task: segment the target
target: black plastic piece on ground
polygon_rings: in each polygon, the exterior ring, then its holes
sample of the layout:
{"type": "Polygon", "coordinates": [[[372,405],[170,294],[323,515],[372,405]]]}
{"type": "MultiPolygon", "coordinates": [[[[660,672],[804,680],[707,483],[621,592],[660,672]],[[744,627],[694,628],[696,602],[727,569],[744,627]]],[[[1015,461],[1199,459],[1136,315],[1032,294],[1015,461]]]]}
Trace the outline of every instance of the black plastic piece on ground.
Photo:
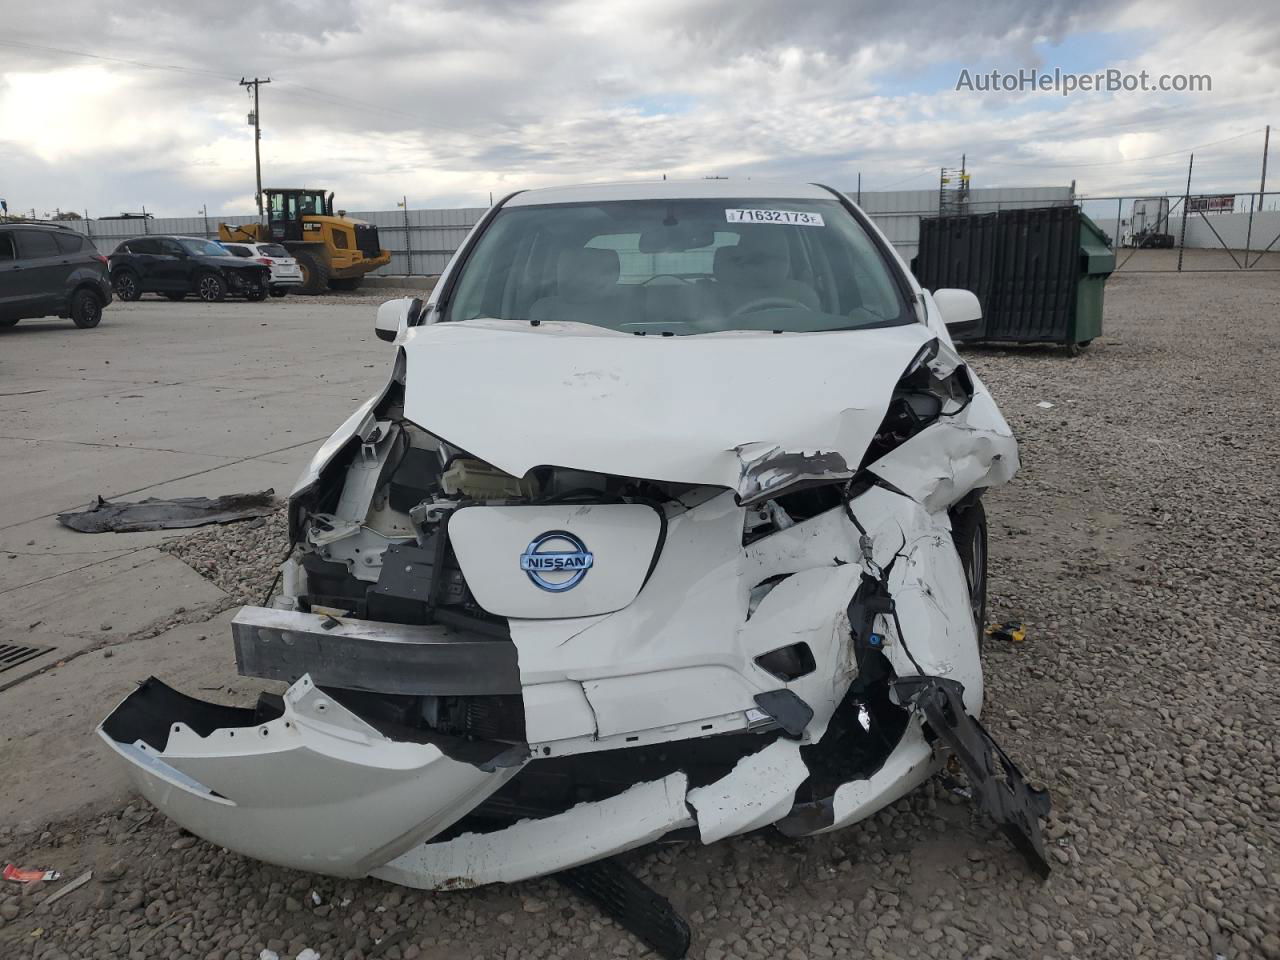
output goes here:
{"type": "Polygon", "coordinates": [[[604,913],[662,957],[678,960],[686,956],[691,940],[690,927],[667,900],[635,876],[616,860],[608,859],[583,865],[555,874],[555,878],[573,893],[593,903],[604,913]]]}
{"type": "Polygon", "coordinates": [[[908,676],[893,681],[893,687],[901,703],[920,713],[933,731],[953,752],[967,775],[975,802],[981,810],[992,818],[1042,879],[1048,878],[1050,870],[1045,854],[1039,819],[1048,816],[1052,808],[1049,792],[1029,786],[1021,772],[976,719],[966,712],[963,701],[963,683],[932,676],[908,676]]]}
{"type": "Polygon", "coordinates": [[[188,528],[209,524],[221,524],[269,515],[277,506],[272,489],[254,493],[225,495],[213,498],[189,497],[168,499],[150,498],[136,502],[109,502],[100,497],[86,510],[58,514],[57,521],[64,526],[84,533],[125,532],[188,528]]]}

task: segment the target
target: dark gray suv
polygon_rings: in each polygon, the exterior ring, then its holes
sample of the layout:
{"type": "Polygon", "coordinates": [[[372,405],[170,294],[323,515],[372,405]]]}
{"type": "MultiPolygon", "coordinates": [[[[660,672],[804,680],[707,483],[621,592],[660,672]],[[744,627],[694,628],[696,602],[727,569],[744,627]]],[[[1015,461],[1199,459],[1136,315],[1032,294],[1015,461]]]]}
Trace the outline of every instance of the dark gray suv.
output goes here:
{"type": "Polygon", "coordinates": [[[55,316],[72,319],[78,328],[95,328],[101,320],[103,308],[112,301],[112,291],[108,278],[106,257],[100,254],[89,240],[67,227],[49,224],[0,222],[0,328],[14,326],[19,320],[55,316]]]}

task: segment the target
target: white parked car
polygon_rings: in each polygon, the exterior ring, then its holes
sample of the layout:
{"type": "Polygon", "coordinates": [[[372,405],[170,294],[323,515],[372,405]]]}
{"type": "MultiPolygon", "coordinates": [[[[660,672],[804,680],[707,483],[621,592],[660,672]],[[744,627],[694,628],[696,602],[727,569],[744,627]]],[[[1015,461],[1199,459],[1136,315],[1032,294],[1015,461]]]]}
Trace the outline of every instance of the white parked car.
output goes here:
{"type": "Polygon", "coordinates": [[[285,297],[290,289],[302,286],[304,279],[298,262],[283,245],[272,243],[237,243],[223,242],[221,245],[234,256],[252,259],[270,268],[270,295],[274,297],[285,297]]]}
{"type": "Polygon", "coordinates": [[[471,232],[428,299],[388,301],[377,311],[376,332],[396,345],[390,380],[321,447],[289,498],[290,555],[274,607],[244,607],[232,626],[240,674],[290,683],[287,692],[241,709],[199,702],[149,679],[102,724],[101,735],[127,762],[139,789],[171,818],[209,841],[279,865],[440,890],[565,871],[666,837],[711,842],[771,825],[796,838],[838,829],[867,817],[920,784],[954,755],[976,799],[1041,873],[1047,871],[1038,820],[1049,811],[1048,793],[1030,786],[977,722],[984,701],[981,644],[986,588],[987,530],[981,495],[1018,471],[1017,444],[985,386],[956,353],[947,327],[975,324],[981,312],[972,292],[921,289],[880,231],[844,196],[821,186],[714,180],[552,188],[517,193],[496,205],[471,232]]]}

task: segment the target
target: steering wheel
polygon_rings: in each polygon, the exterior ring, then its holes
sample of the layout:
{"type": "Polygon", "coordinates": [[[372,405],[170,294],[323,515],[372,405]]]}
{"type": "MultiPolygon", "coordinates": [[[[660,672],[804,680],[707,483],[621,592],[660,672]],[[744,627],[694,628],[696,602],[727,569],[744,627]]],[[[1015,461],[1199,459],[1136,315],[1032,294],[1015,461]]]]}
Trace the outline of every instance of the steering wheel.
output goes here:
{"type": "Polygon", "coordinates": [[[653,275],[641,283],[640,286],[644,286],[661,277],[675,279],[683,284],[692,285],[694,281],[678,275],[670,273],[659,273],[653,275]]]}
{"type": "Polygon", "coordinates": [[[730,314],[731,318],[740,316],[744,314],[767,309],[797,307],[809,311],[813,309],[798,299],[776,296],[758,298],[747,302],[734,309],[730,314]]]}

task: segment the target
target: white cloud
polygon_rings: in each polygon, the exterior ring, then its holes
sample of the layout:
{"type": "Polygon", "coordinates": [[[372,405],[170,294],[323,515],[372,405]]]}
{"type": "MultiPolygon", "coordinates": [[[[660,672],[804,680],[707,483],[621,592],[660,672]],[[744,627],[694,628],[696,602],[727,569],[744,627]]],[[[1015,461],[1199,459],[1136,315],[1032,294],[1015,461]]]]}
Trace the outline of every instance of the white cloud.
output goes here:
{"type": "MultiPolygon", "coordinates": [[[[788,4],[734,0],[568,0],[536,4],[506,0],[436,0],[430,4],[376,0],[302,0],[266,5],[193,5],[137,0],[126,10],[71,0],[53,14],[34,6],[7,12],[0,42],[0,191],[14,208],[138,209],[188,215],[203,203],[223,214],[251,208],[253,144],[241,74],[273,77],[262,91],[264,181],[329,186],[347,209],[388,208],[405,193],[413,206],[486,203],[489,193],[570,180],[720,174],[797,176],[849,187],[862,171],[865,189],[929,185],[935,168],[967,154],[978,185],[1080,181],[1082,190],[1158,189],[1178,185],[1186,156],[1145,159],[1262,128],[1280,85],[1280,64],[1273,55],[1280,29],[1263,11],[1205,9],[1202,4],[1071,0],[1046,3],[877,0],[788,4]],[[987,62],[997,50],[1008,67],[1058,65],[1053,44],[1109,31],[1123,32],[1125,58],[1114,67],[1212,73],[1212,94],[957,95],[939,66],[987,62]],[[87,52],[106,59],[78,58],[49,48],[87,52]]],[[[1205,189],[1248,186],[1256,177],[1260,133],[1196,151],[1205,189]]]]}

